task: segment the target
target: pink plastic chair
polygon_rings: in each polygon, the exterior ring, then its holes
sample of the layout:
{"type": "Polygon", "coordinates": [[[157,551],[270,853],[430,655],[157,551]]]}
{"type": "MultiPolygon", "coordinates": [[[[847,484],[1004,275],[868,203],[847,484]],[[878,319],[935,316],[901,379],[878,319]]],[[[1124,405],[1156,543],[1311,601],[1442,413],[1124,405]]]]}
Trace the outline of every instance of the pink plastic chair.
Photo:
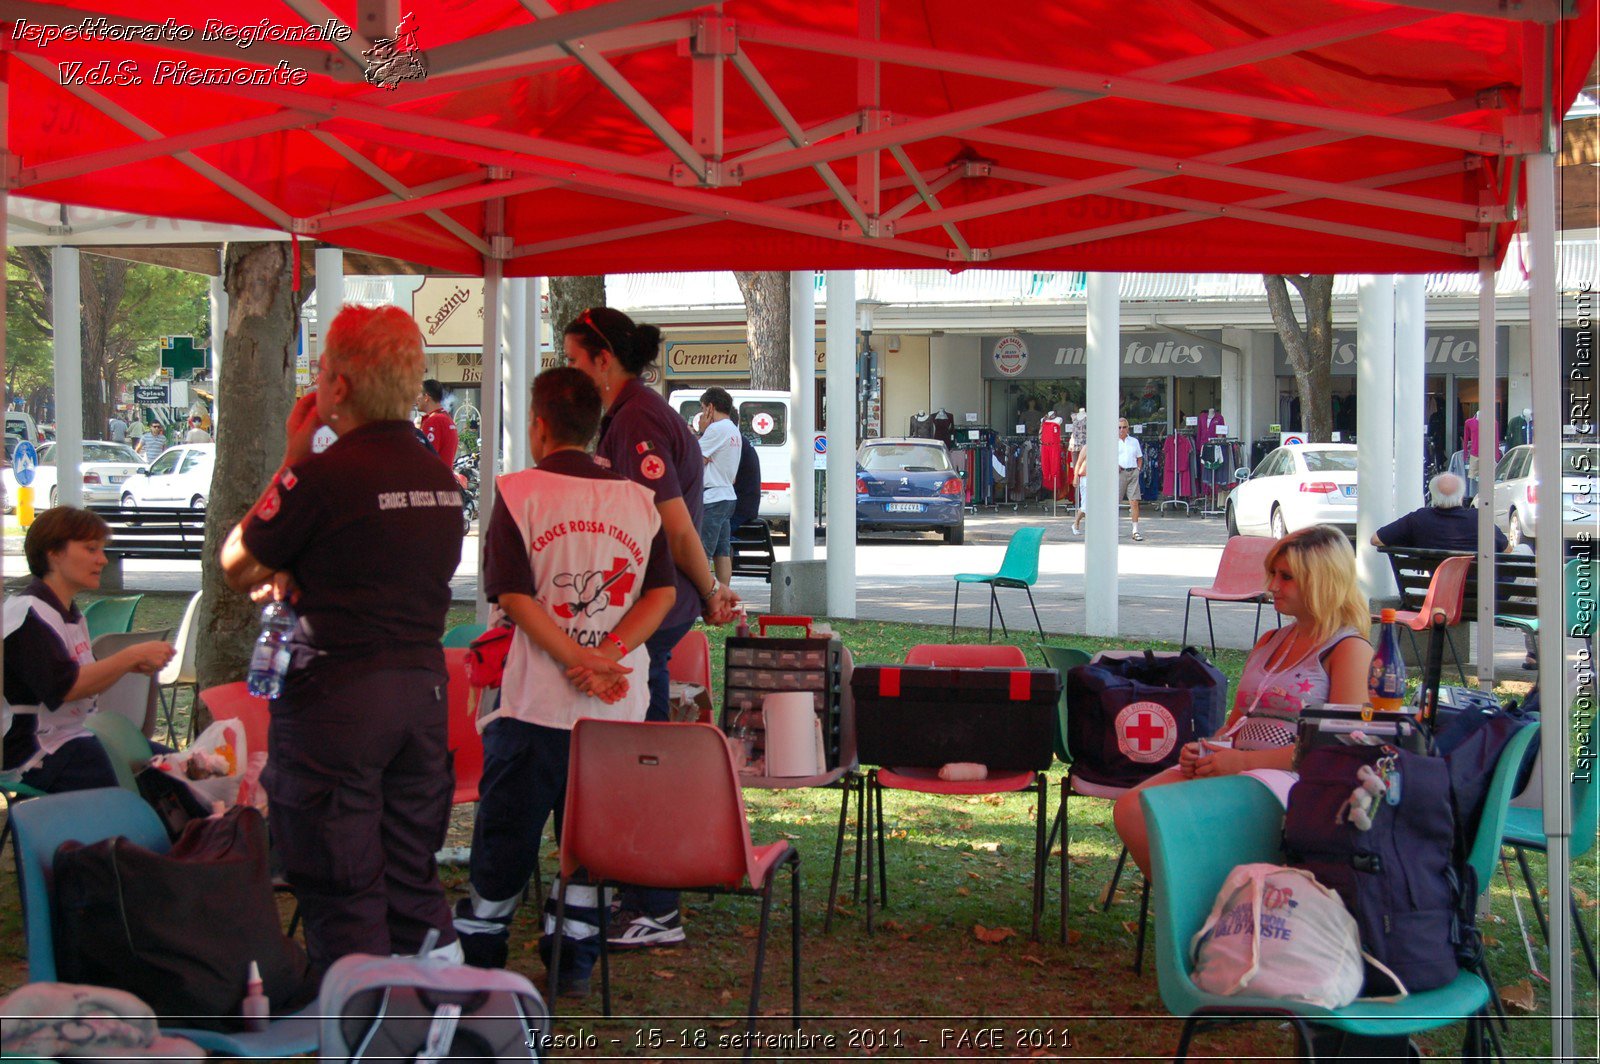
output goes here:
{"type": "Polygon", "coordinates": [[[1445,559],[1434,572],[1422,603],[1417,611],[1396,610],[1396,623],[1405,625],[1410,632],[1413,650],[1419,661],[1423,659],[1417,644],[1416,633],[1430,632],[1437,618],[1445,630],[1443,636],[1457,665],[1460,682],[1465,685],[1464,664],[1447,629],[1462,621],[1466,584],[1476,558],[1464,555],[1445,559]]]}
{"type": "Polygon", "coordinates": [[[270,709],[268,700],[250,694],[246,682],[238,681],[206,688],[198,693],[214,720],[238,719],[244,724],[247,748],[250,754],[267,751],[270,725],[270,709]]]}
{"type": "MultiPolygon", "coordinates": [[[[674,648],[669,663],[669,675],[671,681],[695,685],[705,688],[712,705],[716,705],[716,699],[711,689],[711,666],[709,642],[705,633],[697,628],[686,633],[674,648]]],[[[711,723],[705,719],[701,723],[711,723]]]]}
{"type": "Polygon", "coordinates": [[[1255,630],[1252,641],[1259,637],[1261,606],[1272,601],[1266,589],[1265,558],[1278,541],[1260,537],[1233,536],[1227,541],[1211,586],[1206,588],[1190,588],[1187,593],[1182,643],[1187,646],[1187,633],[1192,599],[1200,596],[1205,602],[1213,658],[1217,651],[1211,608],[1212,601],[1256,604],[1255,630]]]}
{"type": "Polygon", "coordinates": [[[466,676],[465,666],[468,648],[445,648],[444,652],[449,676],[447,698],[448,726],[448,746],[453,758],[455,781],[452,805],[478,801],[484,759],[482,736],[477,730],[475,718],[468,712],[468,699],[470,688],[466,676]]]}
{"type": "MultiPolygon", "coordinates": [[[[1043,906],[1043,868],[1045,860],[1046,789],[1044,773],[1029,771],[991,773],[986,779],[975,781],[948,781],[938,778],[939,766],[877,767],[868,772],[868,826],[876,831],[876,846],[869,839],[867,847],[867,929],[870,935],[874,926],[874,880],[872,865],[875,856],[879,865],[877,887],[886,906],[887,890],[882,795],[884,790],[905,790],[924,794],[967,795],[1013,793],[1031,790],[1037,792],[1039,808],[1036,820],[1031,938],[1038,940],[1043,906]]],[[[920,644],[908,651],[905,664],[951,668],[1028,668],[1026,656],[1019,647],[1003,645],[920,644]]]]}
{"type": "MultiPolygon", "coordinates": [[[[739,778],[723,733],[712,725],[608,721],[588,718],[577,721],[572,734],[561,852],[561,882],[603,885],[629,884],[761,897],[762,901],[748,1019],[752,1036],[757,1019],[775,869],[787,865],[791,877],[792,1021],[799,1022],[801,967],[799,854],[787,841],[758,846],[752,844],[739,778]]],[[[609,953],[607,949],[606,907],[602,905],[600,933],[603,1011],[610,1016],[609,953]]],[[[565,918],[565,891],[557,889],[557,927],[565,918]]],[[[550,965],[552,975],[560,971],[560,937],[550,965]]]]}

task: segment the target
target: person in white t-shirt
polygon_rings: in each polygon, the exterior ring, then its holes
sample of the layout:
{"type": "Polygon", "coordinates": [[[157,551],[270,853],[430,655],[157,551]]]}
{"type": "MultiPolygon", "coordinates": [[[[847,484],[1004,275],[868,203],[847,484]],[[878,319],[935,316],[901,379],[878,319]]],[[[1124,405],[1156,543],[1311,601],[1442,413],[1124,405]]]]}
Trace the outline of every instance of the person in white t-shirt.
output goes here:
{"type": "Polygon", "coordinates": [[[1139,528],[1141,488],[1140,475],[1144,461],[1142,446],[1136,438],[1129,437],[1129,422],[1125,418],[1118,421],[1118,497],[1127,499],[1129,503],[1132,528],[1132,539],[1140,542],[1143,538],[1139,528]]]}
{"type": "Polygon", "coordinates": [[[721,585],[726,587],[731,577],[731,522],[737,499],[734,483],[737,475],[742,449],[739,432],[733,417],[733,404],[730,393],[719,387],[711,387],[702,394],[702,428],[699,445],[704,460],[703,513],[700,532],[705,553],[712,562],[714,574],[721,585]]]}

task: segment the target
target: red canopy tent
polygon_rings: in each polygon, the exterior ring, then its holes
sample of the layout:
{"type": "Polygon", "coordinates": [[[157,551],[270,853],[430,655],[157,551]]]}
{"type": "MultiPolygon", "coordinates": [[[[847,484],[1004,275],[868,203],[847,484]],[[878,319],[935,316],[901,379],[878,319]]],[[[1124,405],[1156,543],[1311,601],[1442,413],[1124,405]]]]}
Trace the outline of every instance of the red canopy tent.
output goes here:
{"type": "Polygon", "coordinates": [[[1244,0],[1083,0],[1077,4],[851,3],[781,0],[615,0],[410,0],[406,38],[395,37],[396,4],[347,0],[172,0],[155,15],[145,0],[78,0],[73,5],[8,1],[11,149],[21,160],[10,189],[47,200],[274,228],[472,275],[492,256],[509,276],[659,270],[1006,266],[1012,268],[1177,271],[1410,272],[1472,269],[1504,253],[1523,186],[1520,159],[1571,100],[1595,57],[1595,0],[1310,0],[1290,5],[1244,0]],[[331,17],[357,29],[348,41],[290,40],[331,17]],[[369,51],[380,36],[399,44],[386,68],[369,51]]]}

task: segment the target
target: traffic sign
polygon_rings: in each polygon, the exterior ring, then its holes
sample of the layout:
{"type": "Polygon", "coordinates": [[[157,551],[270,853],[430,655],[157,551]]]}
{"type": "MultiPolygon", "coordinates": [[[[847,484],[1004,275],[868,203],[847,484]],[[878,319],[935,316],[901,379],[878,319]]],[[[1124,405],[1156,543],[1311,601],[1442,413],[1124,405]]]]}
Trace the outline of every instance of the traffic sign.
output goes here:
{"type": "Polygon", "coordinates": [[[12,457],[12,468],[18,486],[27,486],[33,483],[38,460],[36,450],[33,444],[25,440],[17,444],[12,457]]]}
{"type": "Polygon", "coordinates": [[[827,438],[824,433],[814,433],[813,454],[813,470],[826,470],[827,438]]]}

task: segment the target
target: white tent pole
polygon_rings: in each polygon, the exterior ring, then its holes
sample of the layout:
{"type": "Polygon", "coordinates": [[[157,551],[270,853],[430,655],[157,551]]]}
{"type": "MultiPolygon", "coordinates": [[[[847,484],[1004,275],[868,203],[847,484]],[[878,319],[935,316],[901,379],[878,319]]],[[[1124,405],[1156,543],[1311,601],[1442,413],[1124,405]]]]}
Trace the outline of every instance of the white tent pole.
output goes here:
{"type": "MultiPolygon", "coordinates": [[[[1489,412],[1490,424],[1495,424],[1498,416],[1495,398],[1497,385],[1499,352],[1497,346],[1495,291],[1496,271],[1493,259],[1485,257],[1480,263],[1479,318],[1479,391],[1481,407],[1489,412]]],[[[1478,586],[1483,589],[1495,587],[1493,479],[1491,474],[1488,491],[1480,489],[1478,524],[1478,586]]],[[[1495,645],[1494,595],[1479,594],[1477,606],[1479,690],[1491,691],[1494,685],[1495,645]]]]}
{"type": "Polygon", "coordinates": [[[343,253],[341,248],[319,247],[314,253],[317,324],[316,328],[318,353],[326,349],[326,339],[332,322],[342,308],[344,302],[343,267],[343,253]]]}
{"type": "Polygon", "coordinates": [[[487,204],[485,232],[490,237],[491,255],[484,258],[483,332],[482,355],[483,376],[480,407],[479,500],[479,576],[475,592],[477,621],[483,624],[488,622],[488,604],[483,591],[484,533],[493,512],[496,485],[495,478],[499,470],[501,410],[500,305],[501,280],[503,265],[499,255],[504,253],[508,241],[501,233],[504,220],[504,199],[495,199],[487,204]]]}
{"type": "Polygon", "coordinates": [[[504,281],[502,300],[506,340],[503,345],[504,387],[504,425],[502,433],[503,451],[508,472],[524,469],[529,465],[527,431],[529,388],[527,310],[527,279],[513,278],[504,281]]]}
{"type": "Polygon", "coordinates": [[[815,484],[812,440],[816,423],[815,396],[815,274],[811,271],[795,271],[790,274],[790,408],[791,456],[790,559],[800,561],[813,560],[815,552],[815,484]]]}
{"type": "Polygon", "coordinates": [[[826,275],[826,375],[828,454],[827,459],[827,592],[828,616],[847,619],[856,617],[856,489],[855,484],[856,416],[856,275],[854,271],[828,271],[826,275]]]}
{"type": "Polygon", "coordinates": [[[1358,282],[1357,313],[1357,436],[1360,445],[1357,454],[1359,492],[1356,542],[1360,583],[1369,598],[1392,598],[1396,590],[1388,562],[1369,542],[1376,530],[1394,519],[1395,427],[1391,397],[1395,380],[1394,275],[1363,275],[1358,282]]]}
{"type": "Polygon", "coordinates": [[[1396,515],[1412,512],[1424,503],[1423,450],[1425,420],[1425,294],[1424,277],[1412,274],[1398,277],[1395,286],[1395,365],[1394,406],[1395,458],[1394,511],[1396,515]]]}
{"type": "Polygon", "coordinates": [[[223,276],[220,272],[226,255],[224,243],[219,251],[219,273],[209,280],[209,309],[211,340],[212,422],[213,438],[220,427],[220,389],[216,386],[220,378],[224,341],[228,320],[228,300],[223,276]]]}
{"type": "Polygon", "coordinates": [[[523,278],[521,303],[525,346],[513,361],[520,369],[519,384],[512,392],[514,409],[520,412],[516,469],[524,469],[532,465],[528,439],[532,379],[542,370],[542,352],[545,342],[542,312],[542,277],[523,278]]]}
{"type": "Polygon", "coordinates": [[[1535,553],[1538,583],[1550,593],[1539,595],[1539,685],[1547,711],[1542,714],[1541,741],[1543,756],[1543,819],[1547,843],[1552,1037],[1552,1058],[1559,1060],[1573,1058],[1574,1046],[1570,913],[1565,901],[1570,887],[1569,855],[1571,776],[1565,769],[1568,764],[1572,675],[1565,665],[1563,555],[1561,489],[1561,426],[1572,420],[1563,412],[1555,237],[1555,183],[1553,154],[1547,150],[1527,155],[1529,314],[1532,352],[1531,381],[1534,409],[1534,471],[1545,503],[1537,508],[1535,553]]]}
{"type": "MultiPolygon", "coordinates": [[[[83,506],[81,477],[60,471],[77,471],[82,461],[83,420],[80,282],[80,252],[75,248],[62,246],[53,250],[53,287],[52,326],[54,337],[54,376],[57,432],[55,457],[58,473],[59,504],[77,507],[83,506]]],[[[35,499],[36,508],[42,509],[50,505],[49,498],[35,499]]]]}
{"type": "Polygon", "coordinates": [[[1118,417],[1120,393],[1120,274],[1090,272],[1087,276],[1086,303],[1086,380],[1088,488],[1086,526],[1084,607],[1087,634],[1114,637],[1119,633],[1117,569],[1119,506],[1116,496],[1117,480],[1118,417]]]}

